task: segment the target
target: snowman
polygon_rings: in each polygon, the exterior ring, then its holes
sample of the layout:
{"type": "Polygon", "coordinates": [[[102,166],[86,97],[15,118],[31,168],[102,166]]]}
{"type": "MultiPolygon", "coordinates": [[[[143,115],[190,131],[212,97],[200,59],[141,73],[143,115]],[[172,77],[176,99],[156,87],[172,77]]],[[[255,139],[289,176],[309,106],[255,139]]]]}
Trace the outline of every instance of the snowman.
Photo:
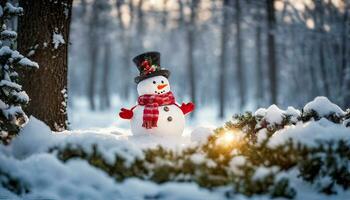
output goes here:
{"type": "Polygon", "coordinates": [[[170,71],[160,67],[160,52],[149,52],[136,56],[133,60],[141,74],[134,79],[137,84],[138,99],[137,105],[129,109],[122,108],[119,114],[121,118],[130,120],[131,124],[131,130],[134,135],[145,135],[149,134],[157,136],[163,136],[167,135],[176,136],[181,136],[185,125],[185,115],[194,110],[194,104],[190,102],[186,104],[182,102],[181,106],[176,102],[172,92],[171,91],[169,80],[170,71]]]}

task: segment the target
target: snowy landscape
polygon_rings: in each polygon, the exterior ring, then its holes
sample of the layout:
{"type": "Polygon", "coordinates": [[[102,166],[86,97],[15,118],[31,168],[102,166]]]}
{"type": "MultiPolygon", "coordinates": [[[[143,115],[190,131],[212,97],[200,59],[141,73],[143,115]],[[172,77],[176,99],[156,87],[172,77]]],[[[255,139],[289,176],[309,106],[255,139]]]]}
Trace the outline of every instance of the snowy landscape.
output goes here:
{"type": "Polygon", "coordinates": [[[79,129],[62,132],[53,132],[42,122],[34,117],[30,118],[28,123],[10,145],[1,147],[0,167],[1,177],[1,198],[20,199],[166,199],[268,199],[272,197],[302,199],[347,199],[350,194],[348,189],[350,176],[349,159],[350,146],[349,111],[344,111],[324,97],[319,97],[305,105],[302,112],[291,107],[284,111],[273,105],[267,108],[259,108],[252,116],[256,125],[252,128],[251,119],[238,117],[231,120],[221,129],[213,130],[213,126],[207,127],[197,127],[180,137],[133,136],[126,128],[120,128],[115,124],[105,128],[79,129]],[[281,156],[292,160],[276,160],[265,158],[265,162],[245,151],[253,150],[263,156],[265,152],[258,148],[265,148],[269,156],[281,156]],[[299,157],[306,153],[309,162],[316,162],[314,171],[305,167],[299,157]],[[150,158],[150,151],[163,151],[160,155],[154,154],[155,158],[150,158]],[[255,138],[254,143],[250,144],[254,140],[248,139],[254,133],[255,138]],[[247,188],[252,183],[257,190],[247,188]],[[143,167],[147,167],[149,171],[142,171],[143,167]],[[229,180],[219,180],[224,177],[229,180]],[[109,170],[106,166],[113,167],[109,170]]]}
{"type": "Polygon", "coordinates": [[[342,0],[270,0],[262,1],[238,0],[0,0],[0,200],[210,200],[236,199],[241,200],[289,199],[304,200],[348,200],[350,196],[350,2],[342,0]]]}

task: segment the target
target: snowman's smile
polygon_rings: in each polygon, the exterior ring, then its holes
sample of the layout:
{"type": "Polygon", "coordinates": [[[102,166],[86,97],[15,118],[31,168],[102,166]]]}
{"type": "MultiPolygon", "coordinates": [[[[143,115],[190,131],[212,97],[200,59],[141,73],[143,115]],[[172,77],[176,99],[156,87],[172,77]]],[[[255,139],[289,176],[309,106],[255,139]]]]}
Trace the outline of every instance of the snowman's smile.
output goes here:
{"type": "Polygon", "coordinates": [[[160,90],[166,87],[167,86],[169,85],[167,84],[160,84],[162,85],[157,85],[157,89],[160,90]]]}

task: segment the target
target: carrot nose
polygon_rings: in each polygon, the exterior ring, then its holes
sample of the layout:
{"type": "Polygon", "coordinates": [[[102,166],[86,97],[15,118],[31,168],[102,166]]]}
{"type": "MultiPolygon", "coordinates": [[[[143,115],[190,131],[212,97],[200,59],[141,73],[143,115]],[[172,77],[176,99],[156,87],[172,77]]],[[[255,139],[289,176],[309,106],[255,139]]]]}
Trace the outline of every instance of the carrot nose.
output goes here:
{"type": "Polygon", "coordinates": [[[168,84],[161,84],[163,85],[159,85],[158,84],[157,89],[160,90],[166,87],[168,84]]]}

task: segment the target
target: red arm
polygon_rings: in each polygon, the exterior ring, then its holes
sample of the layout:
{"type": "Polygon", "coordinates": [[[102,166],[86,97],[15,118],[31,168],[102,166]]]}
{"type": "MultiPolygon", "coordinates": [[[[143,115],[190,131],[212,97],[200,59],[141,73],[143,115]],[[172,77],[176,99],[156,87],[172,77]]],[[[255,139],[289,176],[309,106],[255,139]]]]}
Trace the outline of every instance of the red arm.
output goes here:
{"type": "Polygon", "coordinates": [[[195,109],[195,105],[191,102],[187,103],[182,103],[180,107],[179,105],[175,103],[175,105],[177,105],[182,111],[184,115],[191,112],[195,109]]]}
{"type": "Polygon", "coordinates": [[[129,109],[121,108],[121,111],[119,112],[119,116],[124,119],[131,119],[133,116],[133,112],[134,108],[138,105],[133,106],[129,111],[129,109]]]}

